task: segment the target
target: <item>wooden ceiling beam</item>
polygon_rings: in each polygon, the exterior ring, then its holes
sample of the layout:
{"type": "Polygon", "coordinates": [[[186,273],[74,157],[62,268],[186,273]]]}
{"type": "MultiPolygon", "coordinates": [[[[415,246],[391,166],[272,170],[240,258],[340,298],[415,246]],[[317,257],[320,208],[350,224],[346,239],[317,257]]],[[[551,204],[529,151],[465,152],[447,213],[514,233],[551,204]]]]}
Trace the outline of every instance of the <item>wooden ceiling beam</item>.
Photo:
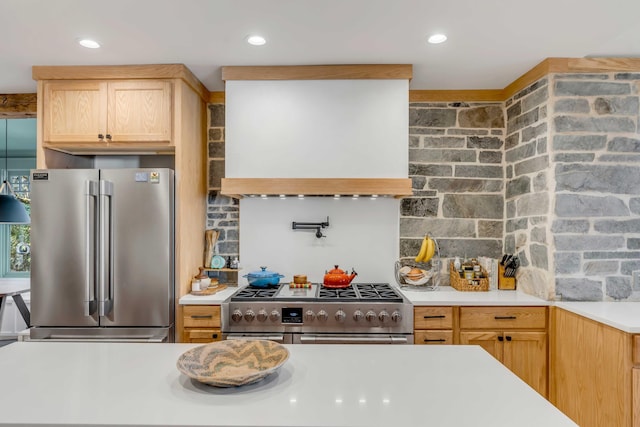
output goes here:
{"type": "Polygon", "coordinates": [[[27,94],[0,94],[0,118],[6,119],[7,118],[36,118],[37,108],[36,93],[29,93],[27,94]]]}

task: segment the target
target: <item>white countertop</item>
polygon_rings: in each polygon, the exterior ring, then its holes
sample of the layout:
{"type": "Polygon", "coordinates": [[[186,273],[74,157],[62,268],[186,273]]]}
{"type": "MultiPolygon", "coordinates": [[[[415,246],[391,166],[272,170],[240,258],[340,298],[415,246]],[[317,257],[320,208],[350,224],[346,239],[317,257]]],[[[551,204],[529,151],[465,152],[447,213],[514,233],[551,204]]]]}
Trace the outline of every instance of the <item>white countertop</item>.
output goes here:
{"type": "Polygon", "coordinates": [[[465,306],[538,306],[550,305],[554,302],[544,300],[524,293],[517,290],[497,290],[481,292],[466,292],[460,291],[448,286],[443,286],[431,291],[429,290],[412,290],[408,288],[400,288],[401,292],[408,298],[413,305],[418,306],[448,305],[465,306]]]}
{"type": "Polygon", "coordinates": [[[579,302],[559,301],[554,303],[555,306],[613,327],[628,333],[640,333],[640,302],[579,302]]]}
{"type": "Polygon", "coordinates": [[[238,285],[233,287],[228,287],[221,291],[211,295],[204,295],[200,296],[189,294],[182,296],[179,300],[179,305],[217,305],[221,304],[224,300],[230,296],[239,289],[238,285]]]}
{"type": "Polygon", "coordinates": [[[196,345],[191,344],[74,343],[19,342],[0,348],[0,399],[3,409],[0,425],[22,425],[181,426],[374,426],[503,427],[576,427],[574,423],[482,349],[476,346],[419,346],[289,345],[290,357],[278,372],[255,384],[238,388],[219,389],[194,382],[177,371],[176,362],[180,354],[196,345]]]}

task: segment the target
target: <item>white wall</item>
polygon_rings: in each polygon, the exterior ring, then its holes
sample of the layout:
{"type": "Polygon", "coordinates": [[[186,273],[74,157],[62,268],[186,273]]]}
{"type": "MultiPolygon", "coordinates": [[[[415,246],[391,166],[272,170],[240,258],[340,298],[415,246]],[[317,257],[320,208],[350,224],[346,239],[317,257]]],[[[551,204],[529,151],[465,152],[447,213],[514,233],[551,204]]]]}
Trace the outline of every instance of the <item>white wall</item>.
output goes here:
{"type": "Polygon", "coordinates": [[[299,177],[316,178],[320,177],[343,178],[406,178],[408,173],[408,80],[315,80],[289,81],[227,81],[225,89],[225,177],[230,178],[294,178],[299,177]]]}
{"type": "MultiPolygon", "coordinates": [[[[399,200],[391,198],[380,198],[373,200],[366,198],[357,199],[343,198],[336,200],[330,197],[320,198],[307,198],[301,200],[296,198],[278,199],[243,198],[240,202],[240,261],[242,269],[241,275],[260,270],[260,266],[267,266],[269,270],[284,274],[283,282],[290,283],[294,274],[306,274],[311,282],[322,282],[325,270],[332,269],[336,263],[344,270],[355,269],[359,276],[354,281],[363,282],[383,282],[394,283],[394,263],[399,253],[399,200]],[[331,225],[322,232],[328,237],[317,239],[314,231],[292,230],[292,222],[324,222],[328,216],[331,225]]],[[[239,284],[247,284],[246,278],[240,277],[239,284]]]]}

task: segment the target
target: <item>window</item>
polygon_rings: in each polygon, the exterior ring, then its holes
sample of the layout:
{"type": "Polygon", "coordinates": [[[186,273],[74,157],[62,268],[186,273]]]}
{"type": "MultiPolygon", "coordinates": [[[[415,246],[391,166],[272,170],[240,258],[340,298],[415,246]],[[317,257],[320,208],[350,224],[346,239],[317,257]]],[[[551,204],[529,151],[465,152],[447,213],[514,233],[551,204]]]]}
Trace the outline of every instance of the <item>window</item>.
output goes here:
{"type": "MultiPolygon", "coordinates": [[[[36,119],[5,119],[0,121],[0,177],[2,181],[7,180],[18,198],[25,203],[27,212],[30,212],[30,193],[29,172],[36,167],[36,119]]],[[[31,260],[30,255],[30,225],[18,225],[0,224],[0,277],[29,277],[31,260]]]]}

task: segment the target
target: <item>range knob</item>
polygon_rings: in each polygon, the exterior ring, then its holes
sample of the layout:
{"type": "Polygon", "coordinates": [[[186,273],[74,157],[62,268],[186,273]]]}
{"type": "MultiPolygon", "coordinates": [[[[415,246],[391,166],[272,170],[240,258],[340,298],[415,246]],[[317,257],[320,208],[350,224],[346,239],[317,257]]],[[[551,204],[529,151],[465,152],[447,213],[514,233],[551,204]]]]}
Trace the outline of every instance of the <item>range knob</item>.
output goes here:
{"type": "Polygon", "coordinates": [[[363,319],[364,318],[364,314],[360,310],[356,310],[353,315],[353,319],[357,322],[363,319]]]}
{"type": "Polygon", "coordinates": [[[235,310],[234,310],[231,316],[231,318],[234,322],[238,322],[242,320],[243,316],[243,314],[241,310],[237,309],[235,310]]]}
{"type": "Polygon", "coordinates": [[[328,319],[328,313],[324,310],[320,310],[317,314],[317,316],[318,320],[323,321],[329,320],[328,319]]]}
{"type": "Polygon", "coordinates": [[[263,322],[268,319],[268,314],[265,309],[260,309],[257,315],[257,320],[261,322],[263,322]]]}
{"type": "Polygon", "coordinates": [[[398,323],[402,320],[402,316],[400,312],[397,310],[396,310],[392,313],[391,317],[392,321],[396,323],[398,323]]]}
{"type": "Polygon", "coordinates": [[[306,321],[310,321],[314,320],[315,316],[315,314],[312,310],[308,310],[305,312],[304,319],[306,321]]]}
{"type": "Polygon", "coordinates": [[[336,321],[341,322],[343,322],[346,318],[346,313],[341,309],[339,309],[335,314],[334,318],[335,316],[336,321]]]}
{"type": "Polygon", "coordinates": [[[276,322],[274,321],[278,321],[280,317],[280,314],[277,309],[276,311],[275,309],[271,311],[270,316],[270,320],[276,322]]]}
{"type": "Polygon", "coordinates": [[[366,313],[365,318],[368,322],[371,322],[377,318],[377,316],[375,312],[371,310],[370,310],[366,313]]]}
{"type": "Polygon", "coordinates": [[[387,311],[386,310],[382,310],[379,314],[378,317],[381,323],[385,323],[388,322],[390,317],[387,311]]]}
{"type": "Polygon", "coordinates": [[[252,310],[250,309],[246,311],[244,315],[245,320],[249,321],[250,322],[254,320],[256,316],[255,317],[255,312],[252,310]]]}

